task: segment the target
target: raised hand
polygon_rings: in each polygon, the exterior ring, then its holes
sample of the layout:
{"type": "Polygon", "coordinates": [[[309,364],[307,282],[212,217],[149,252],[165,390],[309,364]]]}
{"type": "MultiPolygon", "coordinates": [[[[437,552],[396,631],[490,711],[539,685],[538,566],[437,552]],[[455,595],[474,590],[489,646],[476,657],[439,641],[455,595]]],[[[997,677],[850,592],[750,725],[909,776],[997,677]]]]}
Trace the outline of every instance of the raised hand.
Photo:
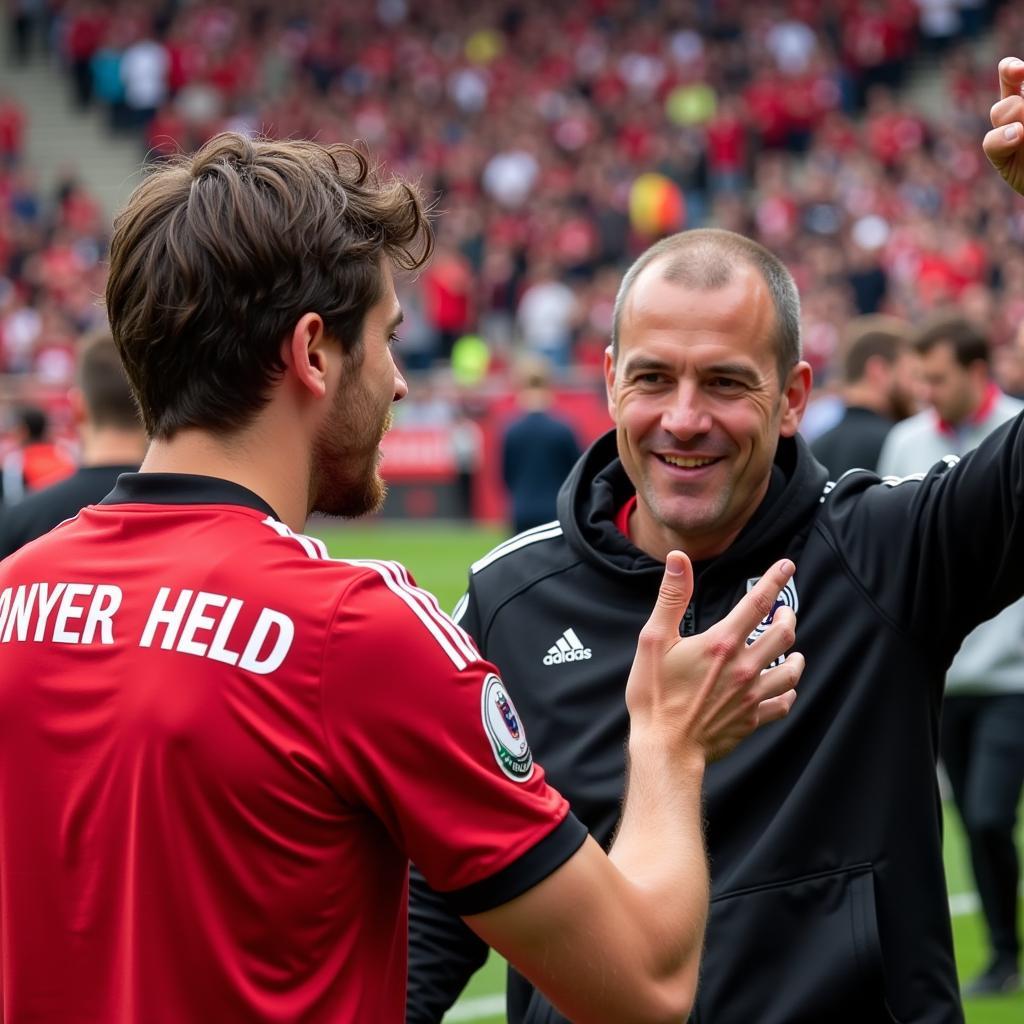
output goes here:
{"type": "Polygon", "coordinates": [[[746,637],[770,614],[779,593],[794,572],[791,561],[777,562],[726,617],[706,632],[692,637],[680,637],[679,625],[693,592],[692,566],[683,552],[670,552],[658,600],[641,634],[625,695],[634,729],[649,728],[665,734],[665,742],[700,748],[709,761],[724,756],[758,726],[785,716],[796,698],[795,687],[804,669],[803,655],[791,653],[780,666],[768,668],[795,640],[795,615],[786,607],[777,608],[772,622],[756,642],[747,646],[746,637]]]}
{"type": "Polygon", "coordinates": [[[989,160],[1011,187],[1020,194],[1024,196],[1024,97],[1021,93],[1024,82],[1024,62],[1015,57],[1006,57],[1000,61],[998,70],[1001,99],[991,107],[990,115],[993,129],[987,133],[983,141],[983,149],[989,160]]]}

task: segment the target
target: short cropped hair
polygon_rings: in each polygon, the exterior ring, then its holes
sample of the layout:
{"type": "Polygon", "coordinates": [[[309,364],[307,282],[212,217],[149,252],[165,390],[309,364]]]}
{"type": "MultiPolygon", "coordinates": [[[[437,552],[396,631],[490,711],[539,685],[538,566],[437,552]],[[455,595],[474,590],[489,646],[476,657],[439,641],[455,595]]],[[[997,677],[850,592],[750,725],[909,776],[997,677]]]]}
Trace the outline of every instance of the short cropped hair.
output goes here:
{"type": "Polygon", "coordinates": [[[964,316],[954,313],[939,313],[928,320],[913,338],[912,343],[915,350],[924,355],[940,344],[950,344],[956,363],[965,368],[978,361],[984,362],[987,366],[991,366],[991,351],[987,335],[979,326],[964,316]]]}
{"type": "Polygon", "coordinates": [[[640,255],[624,275],[614,303],[612,334],[612,357],[617,360],[622,313],[629,293],[637,278],[648,265],[664,257],[663,279],[697,290],[716,290],[730,283],[737,261],[760,272],[774,305],[776,325],[774,344],[780,381],[784,381],[801,356],[800,300],[797,288],[791,274],[779,258],[755,241],[733,232],[720,229],[695,229],[671,235],[657,242],[640,255]]]}
{"type": "Polygon", "coordinates": [[[103,332],[87,337],[80,346],[76,381],[82,393],[90,423],[96,427],[126,430],[141,429],[139,413],[116,346],[109,333],[103,332]]]}
{"type": "Polygon", "coordinates": [[[414,269],[425,264],[434,245],[423,199],[415,184],[379,173],[362,153],[347,145],[323,145],[308,141],[270,141],[227,132],[214,138],[195,154],[157,167],[135,190],[114,224],[106,298],[110,326],[150,437],[169,438],[186,426],[228,432],[244,427],[269,399],[269,387],[282,374],[281,345],[303,314],[316,311],[323,319],[326,331],[354,360],[361,358],[360,340],[366,311],[382,297],[385,258],[401,269],[414,269]]]}
{"type": "Polygon", "coordinates": [[[868,315],[855,318],[847,327],[843,351],[843,383],[852,384],[863,380],[869,360],[879,357],[888,365],[893,365],[908,345],[911,332],[910,326],[898,318],[882,315],[868,315]]]}

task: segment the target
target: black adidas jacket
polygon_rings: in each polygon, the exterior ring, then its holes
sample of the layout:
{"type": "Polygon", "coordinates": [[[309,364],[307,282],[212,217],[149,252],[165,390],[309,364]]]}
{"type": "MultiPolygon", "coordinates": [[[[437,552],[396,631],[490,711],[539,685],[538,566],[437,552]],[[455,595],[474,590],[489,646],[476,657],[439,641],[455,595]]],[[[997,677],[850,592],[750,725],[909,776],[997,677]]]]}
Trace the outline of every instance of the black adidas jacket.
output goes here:
{"type": "MultiPolygon", "coordinates": [[[[941,856],[941,811],[935,776],[938,716],[945,668],[969,630],[1024,593],[1024,419],[1018,417],[957,464],[940,463],[923,478],[895,484],[855,470],[833,485],[801,439],[781,441],[771,488],[757,514],[726,553],[696,567],[695,595],[683,631],[703,631],[727,614],[754,579],[779,557],[793,558],[798,648],[807,658],[797,702],[787,719],[761,729],[706,773],[707,842],[714,891],[694,1021],[700,1024],[952,1024],[962,1022],[941,856]]],[[[621,808],[627,719],[623,692],[638,633],[654,602],[663,568],[620,535],[612,520],[631,492],[610,433],[596,442],[577,465],[559,497],[559,524],[508,541],[474,565],[461,622],[500,670],[521,714],[536,758],[598,840],[607,845],[621,808]],[[591,656],[545,663],[550,647],[575,649],[573,636],[591,656]]],[[[414,873],[410,921],[409,1024],[437,1022],[487,950],[414,873]]],[[[509,980],[509,1024],[548,1024],[564,1019],[514,971],[509,980]]]]}

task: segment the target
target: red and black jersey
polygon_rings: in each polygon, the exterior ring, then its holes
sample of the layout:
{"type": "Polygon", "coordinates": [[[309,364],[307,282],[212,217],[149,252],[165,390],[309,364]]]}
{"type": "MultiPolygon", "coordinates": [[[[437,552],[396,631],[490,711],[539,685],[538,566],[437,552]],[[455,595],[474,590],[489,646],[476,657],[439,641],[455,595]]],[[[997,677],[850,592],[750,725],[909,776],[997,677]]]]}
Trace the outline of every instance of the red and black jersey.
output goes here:
{"type": "Polygon", "coordinates": [[[4,1021],[105,1022],[400,1022],[405,990],[407,864],[411,858],[462,914],[483,911],[512,899],[547,876],[579,847],[586,833],[531,759],[523,727],[495,669],[397,562],[330,559],[321,541],[292,533],[257,496],[237,485],[203,476],[123,475],[111,496],[0,563],[0,1016],[4,1021]]]}

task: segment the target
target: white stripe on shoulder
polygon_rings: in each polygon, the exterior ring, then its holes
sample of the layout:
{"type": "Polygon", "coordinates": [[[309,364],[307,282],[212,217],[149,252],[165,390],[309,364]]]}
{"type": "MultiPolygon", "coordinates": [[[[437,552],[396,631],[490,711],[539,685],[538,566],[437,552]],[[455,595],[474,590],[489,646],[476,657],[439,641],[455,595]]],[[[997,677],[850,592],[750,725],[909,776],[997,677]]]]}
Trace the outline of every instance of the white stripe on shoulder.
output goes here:
{"type": "Polygon", "coordinates": [[[823,504],[830,493],[834,490],[838,483],[853,474],[860,473],[871,473],[872,471],[867,469],[855,467],[845,471],[835,480],[827,480],[818,503],[823,504]]]}
{"type": "Polygon", "coordinates": [[[900,477],[894,475],[886,476],[881,478],[881,483],[886,486],[890,487],[894,487],[904,483],[919,481],[923,481],[925,473],[916,473],[900,477]]]}
{"type": "Polygon", "coordinates": [[[493,554],[501,551],[510,545],[514,544],[523,538],[530,537],[535,534],[544,533],[559,525],[558,520],[553,520],[521,532],[505,540],[494,547],[489,554],[493,554]]]}
{"type": "Polygon", "coordinates": [[[405,566],[398,562],[385,562],[384,564],[392,567],[400,574],[400,580],[410,591],[416,595],[427,611],[436,617],[456,642],[460,644],[460,648],[470,661],[476,660],[480,657],[474,642],[464,630],[449,616],[441,609],[436,597],[433,593],[414,584],[405,566]]]}
{"type": "Polygon", "coordinates": [[[506,555],[536,542],[561,536],[563,532],[561,525],[556,521],[522,533],[499,545],[490,552],[471,565],[471,572],[475,574],[506,555]]]}
{"type": "Polygon", "coordinates": [[[479,656],[467,641],[465,633],[436,607],[436,601],[426,600],[432,596],[404,581],[404,573],[398,563],[363,559],[338,559],[339,562],[369,569],[378,573],[387,587],[409,607],[438,643],[459,671],[466,668],[470,661],[478,660],[479,656]]]}
{"type": "Polygon", "coordinates": [[[269,527],[282,537],[295,540],[303,549],[309,558],[316,560],[325,560],[329,558],[325,544],[317,538],[295,533],[285,524],[268,516],[262,523],[269,527]]]}
{"type": "Polygon", "coordinates": [[[453,609],[452,616],[453,621],[460,624],[468,606],[469,596],[467,591],[459,600],[453,609]]]}

